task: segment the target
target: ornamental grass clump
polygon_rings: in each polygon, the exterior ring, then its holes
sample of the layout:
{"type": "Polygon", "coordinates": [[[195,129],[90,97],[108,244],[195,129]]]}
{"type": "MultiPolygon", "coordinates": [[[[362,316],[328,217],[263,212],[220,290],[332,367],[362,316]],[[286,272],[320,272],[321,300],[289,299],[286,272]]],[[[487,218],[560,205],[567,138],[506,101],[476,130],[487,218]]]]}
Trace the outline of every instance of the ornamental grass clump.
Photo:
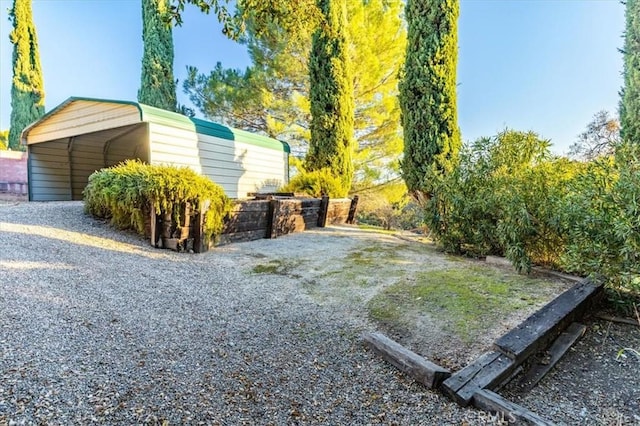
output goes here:
{"type": "Polygon", "coordinates": [[[143,235],[147,232],[145,222],[149,216],[152,206],[159,213],[171,214],[174,223],[180,223],[185,219],[180,217],[187,202],[196,213],[206,201],[209,204],[205,214],[204,232],[207,238],[213,239],[221,233],[224,218],[231,209],[231,203],[221,187],[206,177],[198,174],[189,168],[180,168],[173,166],[159,166],[145,164],[137,160],[128,160],[121,164],[94,172],[89,178],[88,184],[84,190],[85,212],[99,218],[110,219],[112,224],[122,229],[132,229],[143,235]]]}

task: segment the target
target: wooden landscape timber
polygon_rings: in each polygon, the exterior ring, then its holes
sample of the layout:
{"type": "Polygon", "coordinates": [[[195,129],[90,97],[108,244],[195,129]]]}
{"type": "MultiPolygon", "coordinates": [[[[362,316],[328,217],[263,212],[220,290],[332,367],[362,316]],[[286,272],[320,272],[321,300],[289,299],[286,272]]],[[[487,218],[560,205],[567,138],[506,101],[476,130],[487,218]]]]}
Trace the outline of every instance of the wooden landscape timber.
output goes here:
{"type": "Polygon", "coordinates": [[[505,416],[505,421],[518,424],[545,425],[552,424],[529,411],[507,400],[494,392],[516,376],[530,362],[533,366],[522,380],[526,389],[530,389],[538,383],[585,332],[586,327],[573,321],[582,317],[600,298],[603,288],[601,283],[596,284],[588,279],[583,279],[533,314],[519,325],[498,339],[494,344],[494,350],[486,353],[473,362],[444,381],[441,386],[442,391],[464,407],[470,403],[478,408],[505,416]],[[532,356],[548,346],[553,341],[547,351],[548,357],[543,365],[533,363],[532,356]]]}
{"type": "Polygon", "coordinates": [[[525,391],[529,391],[535,387],[539,382],[557,363],[578,339],[582,337],[586,331],[586,326],[578,323],[572,323],[553,343],[546,352],[547,356],[532,365],[528,372],[524,375],[520,382],[521,385],[525,391]]]}
{"type": "Polygon", "coordinates": [[[513,372],[518,366],[515,361],[509,358],[505,355],[495,351],[491,351],[484,354],[473,362],[444,381],[442,385],[443,391],[462,406],[467,406],[471,401],[475,393],[485,388],[494,389],[503,383],[507,378],[511,377],[513,372]]]}
{"type": "Polygon", "coordinates": [[[536,312],[519,325],[497,340],[494,345],[495,349],[511,358],[519,364],[529,356],[547,345],[561,333],[572,322],[583,316],[587,309],[599,299],[603,289],[602,284],[596,284],[587,278],[578,283],[536,312]]]}
{"type": "MultiPolygon", "coordinates": [[[[222,232],[216,244],[220,245],[266,238],[275,238],[287,234],[325,226],[329,224],[342,224],[354,221],[358,198],[350,199],[338,199],[302,197],[279,193],[275,195],[261,195],[252,200],[235,200],[231,213],[225,218],[222,232]]],[[[208,203],[203,203],[197,210],[189,206],[179,206],[183,223],[179,224],[174,223],[171,212],[157,212],[152,207],[149,217],[149,223],[147,227],[151,245],[160,248],[167,248],[177,251],[192,251],[198,253],[206,252],[213,244],[206,239],[203,232],[204,222],[204,213],[208,208],[208,203]]]]}
{"type": "Polygon", "coordinates": [[[430,389],[436,388],[447,378],[451,375],[450,371],[435,364],[427,360],[385,336],[383,333],[374,332],[363,336],[364,340],[373,350],[381,355],[386,360],[397,368],[413,378],[418,382],[430,389]]]}

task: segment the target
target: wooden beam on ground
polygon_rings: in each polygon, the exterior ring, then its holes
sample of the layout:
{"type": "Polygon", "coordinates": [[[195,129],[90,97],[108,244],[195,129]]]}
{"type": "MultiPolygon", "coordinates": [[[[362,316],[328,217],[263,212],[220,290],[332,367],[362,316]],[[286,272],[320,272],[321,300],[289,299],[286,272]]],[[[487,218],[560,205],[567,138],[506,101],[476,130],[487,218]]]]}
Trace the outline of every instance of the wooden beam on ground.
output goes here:
{"type": "Polygon", "coordinates": [[[538,384],[541,379],[549,372],[576,341],[583,336],[586,330],[586,326],[574,322],[557,338],[547,351],[550,357],[544,360],[544,364],[537,363],[526,373],[521,382],[525,391],[529,391],[538,384]]]}
{"type": "Polygon", "coordinates": [[[508,400],[497,394],[487,389],[483,389],[476,392],[473,397],[473,405],[478,408],[498,416],[498,420],[508,424],[516,424],[538,426],[553,426],[554,424],[540,417],[536,414],[525,408],[508,400]]]}
{"type": "Polygon", "coordinates": [[[475,393],[482,389],[488,388],[493,389],[503,384],[506,378],[510,376],[518,366],[512,359],[498,352],[492,351],[484,354],[473,362],[444,381],[442,387],[444,392],[461,405],[465,406],[470,403],[475,393]]]}
{"type": "Polygon", "coordinates": [[[533,314],[523,322],[495,342],[494,348],[514,360],[519,364],[532,354],[548,345],[550,341],[554,339],[574,320],[580,318],[595,301],[602,292],[602,284],[595,284],[587,279],[581,281],[533,314]]]}
{"type": "Polygon", "coordinates": [[[430,389],[438,387],[443,380],[450,376],[450,371],[435,364],[427,360],[380,333],[371,333],[364,336],[365,342],[375,351],[381,355],[386,360],[397,368],[410,376],[430,389]]]}

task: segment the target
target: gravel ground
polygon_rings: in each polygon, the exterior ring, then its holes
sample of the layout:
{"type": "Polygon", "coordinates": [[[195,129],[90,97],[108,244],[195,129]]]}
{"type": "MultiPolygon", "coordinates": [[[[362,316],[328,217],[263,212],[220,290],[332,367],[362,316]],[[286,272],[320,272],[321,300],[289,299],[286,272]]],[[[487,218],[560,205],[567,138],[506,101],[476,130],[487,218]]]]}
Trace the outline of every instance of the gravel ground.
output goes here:
{"type": "Polygon", "coordinates": [[[0,424],[140,424],[144,423],[181,424],[492,424],[486,413],[460,408],[438,393],[427,391],[399,373],[361,345],[360,333],[370,327],[359,317],[350,317],[330,304],[321,304],[298,289],[296,279],[277,275],[269,276],[246,273],[233,247],[198,255],[185,255],[151,249],[138,236],[114,232],[108,226],[83,215],[81,202],[0,204],[0,424]]]}
{"type": "MultiPolygon", "coordinates": [[[[199,256],[152,249],[137,235],[114,231],[107,225],[84,215],[79,202],[28,203],[0,200],[0,424],[330,424],[469,425],[500,424],[484,412],[461,408],[437,392],[429,391],[398,372],[362,345],[361,333],[378,329],[362,311],[362,302],[385,283],[375,276],[357,290],[330,279],[346,264],[322,259],[337,259],[371,244],[369,236],[334,228],[220,247],[199,256]],[[257,266],[270,265],[274,258],[285,259],[276,273],[258,274],[250,272],[257,266]]],[[[640,360],[630,352],[616,360],[621,347],[640,349],[640,328],[589,319],[587,334],[537,387],[525,395],[512,383],[502,394],[560,425],[640,425],[640,360]]],[[[452,351],[450,337],[438,345],[438,329],[425,338],[406,341],[421,353],[434,350],[457,357],[464,352],[473,357],[496,336],[479,336],[478,345],[452,351]]],[[[460,260],[431,258],[408,251],[405,268],[439,268],[460,260]]],[[[501,334],[522,319],[516,314],[496,326],[491,332],[501,334]]],[[[375,243],[385,248],[397,239],[377,234],[375,243]]],[[[389,271],[380,263],[376,269],[382,275],[389,271]]]]}

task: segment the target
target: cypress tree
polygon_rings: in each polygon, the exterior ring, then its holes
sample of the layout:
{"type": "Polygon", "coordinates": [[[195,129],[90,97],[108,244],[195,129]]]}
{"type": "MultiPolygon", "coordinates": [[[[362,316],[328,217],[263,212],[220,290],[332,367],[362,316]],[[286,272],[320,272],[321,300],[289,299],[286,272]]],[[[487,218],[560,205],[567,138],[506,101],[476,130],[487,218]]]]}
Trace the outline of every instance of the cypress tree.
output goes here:
{"type": "Polygon", "coordinates": [[[138,94],[138,101],[145,104],[172,111],[177,111],[176,85],[173,72],[174,53],[171,24],[167,23],[170,10],[170,0],[142,0],[143,36],[144,49],[142,62],[141,85],[138,94]]]}
{"type": "Polygon", "coordinates": [[[20,150],[25,148],[20,145],[20,134],[24,128],[44,115],[44,87],[40,61],[36,31],[32,14],[31,0],[14,0],[13,7],[9,12],[9,16],[14,28],[10,35],[10,40],[13,45],[13,71],[10,128],[8,145],[11,150],[20,150]]]}
{"type": "Polygon", "coordinates": [[[625,13],[626,23],[624,38],[624,47],[622,51],[624,63],[623,67],[624,86],[621,92],[620,112],[621,135],[623,141],[633,142],[640,144],[640,1],[636,0],[626,0],[626,9],[625,13]]]}
{"type": "Polygon", "coordinates": [[[459,0],[407,0],[405,11],[407,23],[407,47],[405,64],[399,87],[404,137],[404,157],[402,163],[402,174],[409,190],[416,197],[431,197],[429,177],[451,170],[461,144],[459,127],[457,121],[456,82],[457,50],[457,21],[459,14],[459,0]]]}
{"type": "Polygon", "coordinates": [[[343,196],[348,194],[353,176],[353,167],[352,163],[353,147],[354,100],[352,74],[349,63],[348,42],[346,31],[346,0],[318,0],[318,6],[324,17],[324,21],[313,35],[309,62],[310,104],[311,120],[310,124],[311,138],[305,164],[306,169],[310,171],[325,169],[329,169],[333,175],[340,178],[342,184],[343,196]]]}

